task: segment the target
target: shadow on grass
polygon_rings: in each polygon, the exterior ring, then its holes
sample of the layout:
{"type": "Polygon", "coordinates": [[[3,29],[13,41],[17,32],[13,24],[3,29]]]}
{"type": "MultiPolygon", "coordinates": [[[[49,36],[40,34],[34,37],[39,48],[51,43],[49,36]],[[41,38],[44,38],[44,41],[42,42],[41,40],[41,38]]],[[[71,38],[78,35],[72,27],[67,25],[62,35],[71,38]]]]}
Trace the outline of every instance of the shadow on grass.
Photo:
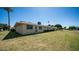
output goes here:
{"type": "MultiPolygon", "coordinates": [[[[23,35],[19,34],[15,32],[10,31],[3,39],[4,40],[15,38],[23,36],[27,36],[39,34],[43,33],[47,33],[46,32],[36,33],[23,35]]],[[[47,31],[50,32],[52,31],[47,31]]]]}
{"type": "Polygon", "coordinates": [[[22,36],[22,35],[19,34],[15,32],[10,31],[3,39],[4,40],[10,39],[22,36]]]}

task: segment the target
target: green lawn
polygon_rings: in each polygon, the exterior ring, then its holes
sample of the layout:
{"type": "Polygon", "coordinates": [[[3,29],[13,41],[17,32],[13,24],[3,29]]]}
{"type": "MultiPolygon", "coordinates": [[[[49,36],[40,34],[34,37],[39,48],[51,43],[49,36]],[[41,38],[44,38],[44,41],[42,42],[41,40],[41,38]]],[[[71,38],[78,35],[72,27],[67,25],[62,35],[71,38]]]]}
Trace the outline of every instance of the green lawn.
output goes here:
{"type": "MultiPolygon", "coordinates": [[[[79,31],[69,31],[63,30],[65,31],[55,31],[43,33],[33,35],[23,36],[19,36],[14,38],[10,38],[6,40],[0,40],[0,50],[11,50],[9,51],[15,50],[13,51],[17,50],[19,51],[22,50],[24,51],[25,50],[29,51],[27,50],[32,51],[77,51],[75,50],[79,51],[79,31]]],[[[2,35],[3,34],[0,34],[0,38],[2,35]]],[[[13,35],[8,35],[11,36],[13,35]]]]}

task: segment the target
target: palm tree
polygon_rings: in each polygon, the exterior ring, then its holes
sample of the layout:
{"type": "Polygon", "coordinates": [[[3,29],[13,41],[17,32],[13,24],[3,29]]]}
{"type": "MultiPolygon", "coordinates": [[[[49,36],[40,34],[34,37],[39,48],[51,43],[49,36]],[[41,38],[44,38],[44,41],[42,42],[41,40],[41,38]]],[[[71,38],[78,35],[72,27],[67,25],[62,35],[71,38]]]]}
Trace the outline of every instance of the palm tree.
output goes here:
{"type": "Polygon", "coordinates": [[[8,25],[10,31],[10,12],[13,10],[9,7],[3,7],[3,8],[8,14],[8,25]]]}

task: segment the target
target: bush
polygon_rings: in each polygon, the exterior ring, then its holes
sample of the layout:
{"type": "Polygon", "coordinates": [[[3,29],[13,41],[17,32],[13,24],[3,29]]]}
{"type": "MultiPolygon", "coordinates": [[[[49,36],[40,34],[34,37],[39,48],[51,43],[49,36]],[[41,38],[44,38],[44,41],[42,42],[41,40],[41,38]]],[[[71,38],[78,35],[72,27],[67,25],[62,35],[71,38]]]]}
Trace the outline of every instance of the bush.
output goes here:
{"type": "Polygon", "coordinates": [[[16,32],[16,30],[15,29],[11,29],[12,32],[16,32]]]}
{"type": "Polygon", "coordinates": [[[55,27],[57,27],[57,30],[61,30],[62,29],[62,25],[60,24],[56,24],[55,27]]]}
{"type": "Polygon", "coordinates": [[[69,26],[69,30],[76,30],[76,27],[74,26],[69,26]]]}

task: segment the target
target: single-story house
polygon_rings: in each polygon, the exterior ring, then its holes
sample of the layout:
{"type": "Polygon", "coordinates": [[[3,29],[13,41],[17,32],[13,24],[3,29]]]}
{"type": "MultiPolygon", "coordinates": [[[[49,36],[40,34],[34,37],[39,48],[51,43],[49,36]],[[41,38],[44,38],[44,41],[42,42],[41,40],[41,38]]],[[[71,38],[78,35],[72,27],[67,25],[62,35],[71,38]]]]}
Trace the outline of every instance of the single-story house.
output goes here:
{"type": "Polygon", "coordinates": [[[17,33],[22,34],[22,35],[35,33],[44,32],[46,30],[50,30],[51,28],[52,27],[41,25],[35,24],[28,22],[24,22],[20,21],[22,22],[16,22],[15,26],[14,26],[17,33]]]}

